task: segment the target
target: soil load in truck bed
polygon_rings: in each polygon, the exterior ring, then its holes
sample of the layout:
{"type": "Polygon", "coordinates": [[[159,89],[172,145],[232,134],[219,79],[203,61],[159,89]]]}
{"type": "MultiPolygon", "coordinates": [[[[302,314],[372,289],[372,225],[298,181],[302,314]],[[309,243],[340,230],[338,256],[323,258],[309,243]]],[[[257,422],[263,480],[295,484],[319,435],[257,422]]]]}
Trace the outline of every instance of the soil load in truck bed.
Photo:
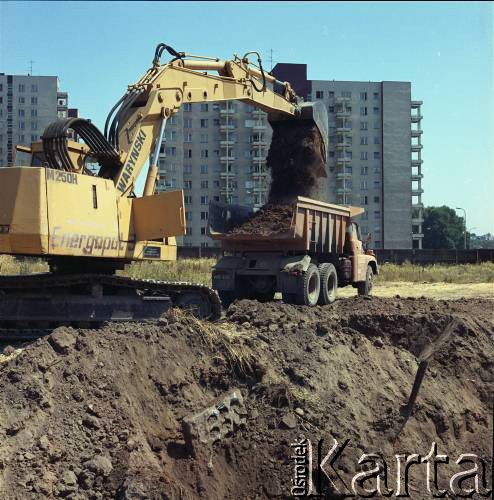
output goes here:
{"type": "Polygon", "coordinates": [[[293,213],[293,205],[265,205],[251,218],[239,227],[235,228],[231,231],[231,234],[256,234],[266,236],[288,232],[290,229],[293,213]]]}

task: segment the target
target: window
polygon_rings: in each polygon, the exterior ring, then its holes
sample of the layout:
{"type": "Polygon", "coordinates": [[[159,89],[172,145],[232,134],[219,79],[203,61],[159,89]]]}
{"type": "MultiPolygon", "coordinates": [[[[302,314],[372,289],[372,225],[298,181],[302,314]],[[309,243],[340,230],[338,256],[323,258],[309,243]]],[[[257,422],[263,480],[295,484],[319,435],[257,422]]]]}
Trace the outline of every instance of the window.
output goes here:
{"type": "Polygon", "coordinates": [[[329,151],[329,158],[334,158],[335,156],[335,152],[333,151],[329,151]]]}
{"type": "Polygon", "coordinates": [[[38,140],[38,136],[36,134],[32,134],[31,137],[31,142],[36,142],[38,140]]]}
{"type": "Polygon", "coordinates": [[[380,108],[378,107],[373,107],[373,114],[378,115],[380,112],[380,108]]]}
{"type": "Polygon", "coordinates": [[[66,106],[67,102],[65,98],[61,99],[58,99],[58,105],[61,106],[66,106]]]}
{"type": "Polygon", "coordinates": [[[374,203],[379,203],[380,201],[380,197],[378,196],[374,196],[374,203]]]}
{"type": "Polygon", "coordinates": [[[374,137],[374,144],[380,144],[380,140],[379,137],[374,137]]]}
{"type": "Polygon", "coordinates": [[[202,226],[201,229],[201,235],[206,235],[206,227],[202,226]]]}
{"type": "Polygon", "coordinates": [[[367,92],[360,92],[360,100],[365,100],[363,101],[367,100],[367,92]]]}
{"type": "Polygon", "coordinates": [[[367,124],[368,126],[367,122],[360,122],[360,129],[363,130],[367,130],[367,124]]]}
{"type": "Polygon", "coordinates": [[[368,158],[368,153],[366,152],[361,152],[360,159],[363,160],[367,160],[368,158]]]}
{"type": "Polygon", "coordinates": [[[200,127],[203,128],[208,128],[208,119],[201,119],[200,122],[200,127]]]}
{"type": "Polygon", "coordinates": [[[376,219],[380,219],[381,215],[381,214],[380,210],[375,210],[374,213],[374,218],[376,219]]]}
{"type": "Polygon", "coordinates": [[[208,158],[208,151],[207,149],[203,149],[202,151],[201,149],[201,158],[208,158]]]}
{"type": "Polygon", "coordinates": [[[381,157],[381,156],[380,152],[374,152],[373,155],[374,159],[380,159],[381,157]]]}
{"type": "Polygon", "coordinates": [[[342,97],[347,98],[351,98],[351,92],[349,91],[342,91],[341,94],[342,97]]]}
{"type": "Polygon", "coordinates": [[[323,99],[324,97],[324,92],[322,91],[316,91],[316,99],[323,99]]]}
{"type": "Polygon", "coordinates": [[[379,187],[380,189],[380,182],[379,180],[375,180],[374,183],[374,188],[378,189],[379,187]]]}
{"type": "Polygon", "coordinates": [[[189,112],[192,111],[192,104],[190,103],[185,103],[183,106],[183,108],[185,112],[189,112]]]}
{"type": "Polygon", "coordinates": [[[177,140],[176,139],[176,131],[169,130],[165,135],[166,139],[166,140],[173,141],[177,140]]]}
{"type": "Polygon", "coordinates": [[[67,111],[65,110],[59,110],[58,112],[57,110],[57,115],[59,118],[63,118],[67,117],[67,111]]]}
{"type": "Polygon", "coordinates": [[[176,147],[166,147],[165,150],[166,156],[176,156],[176,147]]]}
{"type": "Polygon", "coordinates": [[[185,164],[184,167],[184,174],[191,174],[192,172],[192,165],[190,164],[185,164]]]}
{"type": "Polygon", "coordinates": [[[334,91],[330,91],[328,92],[329,98],[334,98],[335,94],[334,91]]]}
{"type": "Polygon", "coordinates": [[[24,143],[25,141],[25,136],[22,134],[18,136],[18,142],[20,143],[24,143]]]}
{"type": "Polygon", "coordinates": [[[193,233],[193,228],[192,226],[188,226],[186,229],[186,234],[188,235],[192,235],[193,233]]]}
{"type": "Polygon", "coordinates": [[[172,125],[176,125],[177,123],[177,117],[178,116],[174,115],[169,119],[170,124],[172,125]]]}
{"type": "Polygon", "coordinates": [[[190,118],[184,118],[183,124],[184,122],[184,128],[192,128],[192,119],[190,118]]]}
{"type": "Polygon", "coordinates": [[[207,205],[209,203],[208,198],[208,197],[206,194],[205,196],[201,196],[201,205],[207,205]]]}
{"type": "Polygon", "coordinates": [[[361,168],[361,175],[368,175],[368,167],[366,166],[362,167],[361,168]]]}
{"type": "Polygon", "coordinates": [[[374,92],[373,95],[374,100],[378,100],[379,98],[379,94],[378,92],[374,92]]]}
{"type": "Polygon", "coordinates": [[[200,169],[201,174],[207,174],[208,172],[208,165],[202,165],[201,164],[200,169]]]}
{"type": "Polygon", "coordinates": [[[21,92],[25,92],[25,85],[23,84],[19,84],[18,87],[18,91],[21,92]]]}
{"type": "Polygon", "coordinates": [[[192,180],[184,180],[184,189],[192,189],[192,180]]]}
{"type": "Polygon", "coordinates": [[[31,121],[31,130],[37,130],[37,122],[33,121],[32,123],[31,121]]]}
{"type": "Polygon", "coordinates": [[[361,219],[364,220],[368,220],[368,212],[366,211],[361,215],[361,219]]]}
{"type": "Polygon", "coordinates": [[[376,166],[375,168],[374,166],[374,171],[373,169],[374,174],[380,174],[381,172],[381,168],[376,166]]]}
{"type": "Polygon", "coordinates": [[[200,106],[200,111],[203,112],[208,112],[208,103],[201,103],[200,106]]]}
{"type": "Polygon", "coordinates": [[[208,187],[208,180],[202,180],[201,183],[201,189],[208,189],[209,185],[208,187]]]}
{"type": "Polygon", "coordinates": [[[360,110],[360,115],[365,116],[367,115],[367,107],[361,107],[360,110]]]}
{"type": "Polygon", "coordinates": [[[23,122],[19,122],[18,127],[20,130],[24,130],[25,128],[25,123],[23,122]]]}
{"type": "Polygon", "coordinates": [[[220,119],[213,119],[213,126],[215,127],[219,127],[220,125],[220,119]]]}
{"type": "Polygon", "coordinates": [[[366,195],[362,195],[360,201],[361,205],[368,205],[368,196],[366,195]]]}
{"type": "Polygon", "coordinates": [[[0,92],[3,91],[3,84],[0,84],[0,92]]]}
{"type": "Polygon", "coordinates": [[[37,105],[37,97],[31,97],[31,104],[33,105],[37,105]]]}
{"type": "Polygon", "coordinates": [[[208,134],[201,134],[200,137],[200,142],[203,143],[208,143],[208,134]]]}
{"type": "MultiPolygon", "coordinates": [[[[214,180],[213,183],[214,188],[219,188],[220,186],[220,182],[218,180],[214,180]]],[[[215,201],[217,201],[216,199],[215,201]]]]}
{"type": "Polygon", "coordinates": [[[345,166],[344,168],[344,172],[346,173],[350,173],[351,175],[352,171],[352,166],[345,166]]]}
{"type": "Polygon", "coordinates": [[[368,140],[367,136],[363,136],[362,138],[361,136],[360,144],[362,145],[366,145],[368,144],[368,140]]]}
{"type": "MultiPolygon", "coordinates": [[[[184,195],[184,204],[192,204],[192,196],[190,195],[184,195]]],[[[189,233],[190,235],[190,232],[189,233]]]]}
{"type": "Polygon", "coordinates": [[[334,106],[329,106],[329,108],[328,108],[330,113],[334,113],[335,109],[334,106]]]}
{"type": "Polygon", "coordinates": [[[24,109],[19,109],[18,112],[18,116],[20,117],[24,117],[25,113],[24,109]]]}
{"type": "Polygon", "coordinates": [[[37,84],[32,84],[31,87],[31,92],[38,92],[38,88],[37,84]]]}
{"type": "Polygon", "coordinates": [[[185,133],[184,136],[184,142],[187,143],[191,143],[192,141],[192,134],[190,133],[185,133]]]}
{"type": "Polygon", "coordinates": [[[208,220],[208,212],[206,211],[202,211],[201,214],[201,220],[208,220]]]}
{"type": "Polygon", "coordinates": [[[220,201],[220,197],[219,196],[215,196],[213,197],[214,201],[219,202],[220,201]]]}
{"type": "Polygon", "coordinates": [[[374,129],[380,129],[380,125],[379,122],[375,121],[377,122],[374,122],[374,129]]]}
{"type": "Polygon", "coordinates": [[[31,117],[37,117],[37,109],[31,109],[31,117]]]}
{"type": "Polygon", "coordinates": [[[185,212],[185,217],[186,221],[191,221],[192,219],[192,212],[188,211],[185,212]]]}
{"type": "Polygon", "coordinates": [[[25,97],[19,97],[18,100],[19,104],[25,104],[25,97]]]}
{"type": "Polygon", "coordinates": [[[361,190],[367,190],[367,180],[362,180],[361,183],[361,190]]]}
{"type": "Polygon", "coordinates": [[[369,227],[367,226],[362,226],[361,229],[361,234],[366,235],[369,233],[369,227]]]}
{"type": "Polygon", "coordinates": [[[192,158],[192,150],[190,149],[185,149],[184,152],[184,157],[187,158],[192,158]]]}

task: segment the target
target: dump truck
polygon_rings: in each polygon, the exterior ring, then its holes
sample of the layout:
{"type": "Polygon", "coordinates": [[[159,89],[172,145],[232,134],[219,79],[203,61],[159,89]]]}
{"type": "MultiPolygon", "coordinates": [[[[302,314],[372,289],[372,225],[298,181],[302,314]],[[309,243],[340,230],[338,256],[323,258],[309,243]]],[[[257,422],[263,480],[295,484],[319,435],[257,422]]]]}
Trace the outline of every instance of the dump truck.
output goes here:
{"type": "Polygon", "coordinates": [[[335,300],[337,288],[350,285],[356,288],[361,296],[371,294],[374,276],[379,272],[377,261],[373,251],[366,248],[361,239],[359,225],[352,219],[365,211],[358,207],[336,205],[298,196],[291,207],[291,220],[284,230],[267,233],[260,228],[258,232],[242,232],[242,225],[256,214],[248,207],[216,203],[210,203],[209,230],[211,237],[221,243],[223,256],[212,269],[212,286],[218,293],[225,307],[236,299],[251,298],[263,301],[272,300],[277,292],[282,293],[283,302],[310,306],[329,304],[335,300]]]}

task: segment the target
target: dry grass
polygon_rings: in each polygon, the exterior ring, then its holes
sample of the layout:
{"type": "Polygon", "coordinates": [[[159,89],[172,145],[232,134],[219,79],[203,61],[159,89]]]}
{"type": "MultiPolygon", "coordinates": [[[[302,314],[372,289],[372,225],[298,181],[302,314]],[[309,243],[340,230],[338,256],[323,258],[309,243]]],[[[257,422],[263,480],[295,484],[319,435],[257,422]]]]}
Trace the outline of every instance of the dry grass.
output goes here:
{"type": "Polygon", "coordinates": [[[47,272],[49,269],[47,264],[42,259],[28,258],[20,258],[18,259],[9,255],[0,255],[0,275],[23,275],[42,272],[47,272]]]}
{"type": "Polygon", "coordinates": [[[241,331],[236,325],[228,323],[213,323],[206,321],[201,321],[188,312],[178,308],[173,308],[167,314],[172,321],[181,321],[200,334],[205,343],[216,352],[221,353],[230,367],[244,374],[251,373],[254,360],[251,352],[244,345],[243,340],[250,336],[245,331],[241,331]]]}

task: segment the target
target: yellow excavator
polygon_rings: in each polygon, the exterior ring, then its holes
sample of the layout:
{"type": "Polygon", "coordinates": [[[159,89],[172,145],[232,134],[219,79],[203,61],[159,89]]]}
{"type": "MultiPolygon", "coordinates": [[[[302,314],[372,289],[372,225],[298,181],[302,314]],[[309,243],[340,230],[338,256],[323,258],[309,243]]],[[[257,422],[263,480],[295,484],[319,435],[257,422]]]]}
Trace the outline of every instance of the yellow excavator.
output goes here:
{"type": "Polygon", "coordinates": [[[201,318],[217,319],[221,313],[221,304],[215,291],[201,284],[132,279],[116,275],[115,271],[136,260],[169,261],[177,259],[176,237],[186,234],[183,191],[155,193],[158,171],[157,163],[167,121],[186,103],[239,100],[266,110],[272,128],[288,119],[316,125],[325,144],[327,140],[327,116],[321,103],[301,103],[289,83],[278,81],[264,70],[259,55],[253,52],[228,61],[178,52],[165,44],[158,44],[152,65],[138,81],[131,85],[110,111],[102,134],[89,120],[78,118],[59,119],[47,127],[40,142],[16,148],[31,155],[30,165],[0,168],[0,254],[43,257],[50,264],[50,272],[36,275],[0,277],[0,328],[50,328],[53,324],[97,322],[108,320],[128,320],[158,317],[171,306],[190,308],[201,318]],[[135,196],[136,180],[149,160],[143,196],[135,196]],[[82,139],[83,143],[67,139],[70,130],[82,139]],[[168,63],[160,63],[165,50],[172,56],[168,63]],[[258,65],[248,61],[252,54],[258,55],[258,65]],[[98,165],[97,172],[89,168],[89,163],[98,165]]]}

